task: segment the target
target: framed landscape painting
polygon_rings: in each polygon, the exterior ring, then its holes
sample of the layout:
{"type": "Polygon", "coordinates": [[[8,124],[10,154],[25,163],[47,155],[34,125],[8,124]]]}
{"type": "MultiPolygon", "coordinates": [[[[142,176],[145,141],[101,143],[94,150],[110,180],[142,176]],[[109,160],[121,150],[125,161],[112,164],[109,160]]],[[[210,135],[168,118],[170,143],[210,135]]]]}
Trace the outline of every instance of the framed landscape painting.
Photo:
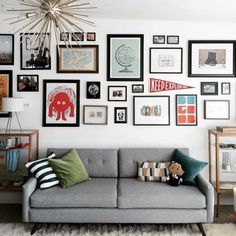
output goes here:
{"type": "Polygon", "coordinates": [[[14,65],[14,35],[10,34],[0,34],[0,65],[14,65]]]}
{"type": "Polygon", "coordinates": [[[143,81],[143,45],[144,35],[136,35],[108,34],[107,37],[107,58],[108,62],[107,71],[107,81],[143,81]]]}
{"type": "Polygon", "coordinates": [[[43,126],[54,126],[62,127],[79,126],[80,114],[80,80],[44,80],[43,83],[43,126]]]}

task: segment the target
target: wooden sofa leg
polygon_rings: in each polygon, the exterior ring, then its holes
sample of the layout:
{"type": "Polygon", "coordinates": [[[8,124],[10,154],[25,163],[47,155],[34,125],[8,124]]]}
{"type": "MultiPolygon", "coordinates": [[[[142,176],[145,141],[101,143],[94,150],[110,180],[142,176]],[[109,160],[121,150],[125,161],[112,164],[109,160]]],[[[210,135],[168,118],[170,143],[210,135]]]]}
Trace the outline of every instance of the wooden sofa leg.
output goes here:
{"type": "Polygon", "coordinates": [[[38,223],[35,223],[33,226],[32,230],[31,231],[31,235],[32,235],[38,230],[42,227],[42,224],[38,223]]]}
{"type": "Polygon", "coordinates": [[[197,225],[199,229],[202,234],[202,236],[206,236],[206,234],[203,226],[202,223],[197,223],[197,225]]]}

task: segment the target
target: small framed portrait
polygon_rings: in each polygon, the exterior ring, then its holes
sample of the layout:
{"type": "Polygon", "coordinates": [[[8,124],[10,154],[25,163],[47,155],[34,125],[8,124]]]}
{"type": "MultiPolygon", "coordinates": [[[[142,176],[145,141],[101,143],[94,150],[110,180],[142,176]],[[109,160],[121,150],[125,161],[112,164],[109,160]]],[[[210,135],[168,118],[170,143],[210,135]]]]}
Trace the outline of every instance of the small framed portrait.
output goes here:
{"type": "Polygon", "coordinates": [[[20,92],[35,92],[39,91],[39,76],[37,75],[17,75],[17,91],[20,92]]]}
{"type": "Polygon", "coordinates": [[[230,82],[222,82],[221,85],[221,94],[224,95],[230,95],[231,93],[231,87],[230,82]]]}
{"type": "Polygon", "coordinates": [[[14,35],[10,34],[0,34],[0,46],[1,44],[0,51],[0,65],[14,65],[14,35]]]}
{"type": "Polygon", "coordinates": [[[108,86],[108,101],[127,101],[127,86],[108,86]]]}
{"type": "Polygon", "coordinates": [[[115,107],[114,110],[114,123],[127,123],[127,107],[115,107]]]}
{"type": "Polygon", "coordinates": [[[168,35],[167,38],[167,44],[179,44],[179,36],[175,35],[168,35]]]}
{"type": "Polygon", "coordinates": [[[69,41],[69,32],[62,32],[64,33],[60,33],[60,41],[69,41]]]}
{"type": "Polygon", "coordinates": [[[153,35],[153,44],[165,44],[165,35],[153,35]]]}
{"type": "Polygon", "coordinates": [[[101,89],[101,87],[100,82],[98,82],[92,81],[94,82],[87,82],[87,92],[86,90],[87,96],[86,95],[87,99],[100,99],[101,89]]]}
{"type": "Polygon", "coordinates": [[[132,93],[144,93],[144,85],[142,84],[133,84],[132,87],[132,93]]]}
{"type": "Polygon", "coordinates": [[[201,95],[218,95],[218,82],[201,82],[201,95]]]}
{"type": "Polygon", "coordinates": [[[108,106],[97,106],[93,105],[89,106],[90,105],[85,105],[83,108],[83,124],[88,125],[106,125],[108,122],[108,106]]]}
{"type": "Polygon", "coordinates": [[[94,32],[87,32],[87,41],[96,41],[96,33],[94,32]]]}
{"type": "Polygon", "coordinates": [[[84,34],[80,32],[75,32],[73,33],[72,33],[71,37],[72,41],[84,41],[84,34]]]}

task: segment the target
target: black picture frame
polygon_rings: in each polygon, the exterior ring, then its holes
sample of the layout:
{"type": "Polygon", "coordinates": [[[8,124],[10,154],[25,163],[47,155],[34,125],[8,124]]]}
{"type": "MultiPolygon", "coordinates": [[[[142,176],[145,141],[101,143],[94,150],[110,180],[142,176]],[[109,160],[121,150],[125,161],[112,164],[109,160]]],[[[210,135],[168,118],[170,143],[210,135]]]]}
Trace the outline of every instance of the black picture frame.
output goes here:
{"type": "Polygon", "coordinates": [[[230,95],[231,93],[231,83],[229,82],[222,82],[221,85],[221,94],[224,95],[230,95]],[[224,86],[228,86],[227,90],[228,88],[228,91],[223,91],[227,88],[224,88],[224,86]]]}
{"type": "Polygon", "coordinates": [[[175,45],[179,44],[179,36],[177,35],[168,35],[167,38],[167,44],[170,44],[175,45]]]}
{"type": "Polygon", "coordinates": [[[218,82],[201,82],[201,95],[218,95],[218,82]]]}
{"type": "Polygon", "coordinates": [[[123,102],[127,101],[127,86],[108,86],[108,101],[119,102],[123,102]],[[115,88],[119,90],[120,91],[112,91],[112,89],[116,89],[115,88]],[[122,91],[124,91],[124,95],[122,95],[122,91]],[[118,99],[121,97],[123,97],[123,99],[118,99]]]}
{"type": "Polygon", "coordinates": [[[165,44],[165,35],[153,35],[153,44],[165,44]]]}
{"type": "Polygon", "coordinates": [[[87,35],[87,37],[86,37],[88,42],[92,42],[96,41],[96,33],[94,32],[87,32],[86,36],[87,35]]]}
{"type": "Polygon", "coordinates": [[[144,93],[144,84],[133,84],[132,87],[132,93],[144,93]],[[141,91],[140,89],[141,87],[141,91]]]}
{"type": "Polygon", "coordinates": [[[25,75],[20,74],[22,75],[17,75],[17,91],[20,92],[38,92],[39,90],[39,75],[33,74],[35,75],[29,74],[23,74],[25,75]],[[34,81],[35,79],[37,80],[33,82],[35,83],[31,83],[32,78],[34,81]],[[23,83],[25,84],[20,84],[23,83]]]}
{"type": "MultiPolygon", "coordinates": [[[[104,105],[84,105],[83,108],[83,124],[86,125],[107,125],[108,123],[108,106],[104,105]],[[99,109],[103,109],[105,112],[105,117],[104,121],[96,121],[98,122],[94,121],[90,120],[91,121],[86,120],[86,115],[88,111],[85,109],[95,109],[93,110],[99,109]]],[[[100,114],[102,111],[103,110],[100,110],[100,114]]],[[[95,118],[96,120],[96,117],[92,117],[95,118]]],[[[97,111],[98,113],[98,110],[97,111]]],[[[87,118],[88,120],[88,117],[87,118]]]]}
{"type": "Polygon", "coordinates": [[[123,124],[127,123],[127,107],[114,107],[114,123],[117,124],[123,124]],[[123,113],[122,117],[119,117],[119,113],[118,113],[119,111],[123,111],[123,113]],[[122,118],[123,116],[123,120],[122,118]]]}
{"type": "Polygon", "coordinates": [[[84,41],[84,34],[81,32],[73,32],[73,34],[71,34],[71,39],[72,41],[76,41],[80,42],[84,41]]]}
{"type": "Polygon", "coordinates": [[[14,65],[14,35],[12,34],[0,34],[0,44],[5,46],[1,49],[5,48],[4,49],[8,51],[0,51],[0,65],[14,65]],[[7,39],[7,43],[6,41],[7,39]]]}
{"type": "Polygon", "coordinates": [[[87,81],[86,86],[86,98],[89,99],[100,99],[101,95],[101,82],[97,81],[87,81]]]}

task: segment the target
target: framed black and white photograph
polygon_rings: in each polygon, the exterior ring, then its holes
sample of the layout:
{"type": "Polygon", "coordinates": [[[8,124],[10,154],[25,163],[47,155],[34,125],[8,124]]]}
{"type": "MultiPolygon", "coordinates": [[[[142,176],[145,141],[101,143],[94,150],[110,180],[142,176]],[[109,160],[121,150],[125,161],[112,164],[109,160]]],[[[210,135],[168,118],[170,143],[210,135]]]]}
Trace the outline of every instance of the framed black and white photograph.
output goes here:
{"type": "Polygon", "coordinates": [[[86,95],[87,99],[100,99],[101,91],[101,83],[96,81],[91,81],[93,82],[87,82],[87,92],[86,90],[87,97],[86,95]]]}
{"type": "MultiPolygon", "coordinates": [[[[22,43],[20,45],[21,60],[20,61],[22,70],[47,70],[51,69],[51,59],[49,49],[49,40],[46,40],[46,43],[44,44],[45,41],[41,37],[37,37],[37,34],[31,33],[27,33],[29,34],[21,34],[21,39],[20,39],[22,43]]],[[[44,36],[46,37],[50,37],[50,35],[48,34],[44,36]]]]}
{"type": "Polygon", "coordinates": [[[20,92],[35,92],[39,91],[39,76],[37,75],[17,75],[17,91],[20,92]]]}
{"type": "Polygon", "coordinates": [[[165,35],[153,35],[153,44],[165,44],[165,35]]]}
{"type": "Polygon", "coordinates": [[[224,40],[226,41],[220,40],[194,40],[189,42],[189,60],[188,73],[189,77],[235,77],[235,45],[236,41],[224,40]]]}
{"type": "Polygon", "coordinates": [[[204,100],[204,119],[211,120],[229,120],[230,118],[230,101],[228,100],[204,100]]]}
{"type": "Polygon", "coordinates": [[[127,86],[108,86],[108,101],[127,101],[127,86]]]}
{"type": "Polygon", "coordinates": [[[14,65],[14,35],[10,34],[0,34],[0,65],[14,65]]]}
{"type": "Polygon", "coordinates": [[[115,107],[114,110],[114,123],[127,123],[127,107],[115,107]]]}
{"type": "Polygon", "coordinates": [[[133,84],[132,87],[132,93],[144,93],[144,85],[142,84],[133,84]]]}
{"type": "Polygon", "coordinates": [[[218,82],[201,82],[201,95],[218,95],[218,82]]]}
{"type": "Polygon", "coordinates": [[[221,94],[224,95],[230,95],[231,93],[231,86],[230,82],[222,82],[221,85],[221,94]]]}
{"type": "Polygon", "coordinates": [[[84,106],[83,107],[83,124],[88,125],[106,125],[108,122],[108,106],[104,106],[98,105],[99,106],[93,105],[86,105],[84,106]]]}
{"type": "Polygon", "coordinates": [[[167,38],[167,44],[179,44],[179,36],[175,35],[168,35],[167,38]]]}
{"type": "Polygon", "coordinates": [[[84,34],[80,32],[73,32],[75,33],[71,34],[71,39],[72,41],[76,41],[81,42],[79,41],[84,41],[84,34]]]}
{"type": "Polygon", "coordinates": [[[182,72],[182,59],[183,49],[181,48],[150,48],[150,73],[157,74],[181,74],[182,72]]]}
{"type": "Polygon", "coordinates": [[[169,126],[170,124],[170,96],[134,96],[133,99],[133,124],[139,126],[169,126]]]}
{"type": "Polygon", "coordinates": [[[60,41],[69,41],[69,32],[62,32],[64,33],[60,33],[60,41]]]}

